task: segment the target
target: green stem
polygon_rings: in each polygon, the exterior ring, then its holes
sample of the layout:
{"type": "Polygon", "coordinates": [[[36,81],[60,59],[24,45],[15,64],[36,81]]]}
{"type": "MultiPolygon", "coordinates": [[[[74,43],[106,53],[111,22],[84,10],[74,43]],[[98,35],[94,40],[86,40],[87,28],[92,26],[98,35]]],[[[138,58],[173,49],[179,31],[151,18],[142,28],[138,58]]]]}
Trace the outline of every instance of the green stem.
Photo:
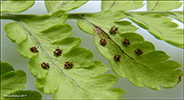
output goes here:
{"type": "Polygon", "coordinates": [[[14,16],[16,15],[12,14],[6,13],[1,13],[0,17],[1,16],[0,18],[3,19],[8,19],[18,21],[20,20],[14,16]]]}
{"type": "MultiPolygon", "coordinates": [[[[126,13],[143,13],[156,14],[161,14],[165,15],[166,13],[166,15],[170,14],[175,15],[174,12],[182,12],[180,11],[139,11],[133,12],[135,11],[131,11],[126,13]]],[[[68,19],[77,19],[81,17],[83,16],[81,15],[87,16],[85,15],[90,16],[96,13],[68,13],[68,19]]]]}
{"type": "MultiPolygon", "coordinates": [[[[20,19],[16,18],[16,15],[26,15],[24,14],[17,14],[5,13],[1,13],[0,17],[1,16],[0,18],[2,19],[6,19],[15,20],[16,21],[20,19]]],[[[83,16],[81,15],[85,15],[90,16],[96,13],[68,13],[68,19],[77,19],[81,17],[83,16]]]]}
{"type": "Polygon", "coordinates": [[[96,13],[68,13],[68,19],[77,19],[83,16],[87,16],[85,15],[90,16],[96,13]]]}
{"type": "MultiPolygon", "coordinates": [[[[90,16],[97,13],[98,12],[95,12],[91,13],[68,13],[68,19],[77,19],[83,16],[90,16]]],[[[131,11],[126,13],[149,13],[154,14],[152,13],[157,14],[174,14],[175,15],[173,12],[182,12],[180,11],[174,11],[170,12],[172,11],[163,11],[165,12],[159,11],[161,12],[157,11],[142,11],[138,12],[140,11],[133,12],[135,11],[131,11]]],[[[5,13],[1,13],[0,17],[1,16],[0,18],[2,19],[6,19],[15,20],[15,21],[20,20],[16,18],[16,15],[20,15],[22,14],[17,14],[5,13]]],[[[25,15],[24,13],[23,15],[25,15]]]]}

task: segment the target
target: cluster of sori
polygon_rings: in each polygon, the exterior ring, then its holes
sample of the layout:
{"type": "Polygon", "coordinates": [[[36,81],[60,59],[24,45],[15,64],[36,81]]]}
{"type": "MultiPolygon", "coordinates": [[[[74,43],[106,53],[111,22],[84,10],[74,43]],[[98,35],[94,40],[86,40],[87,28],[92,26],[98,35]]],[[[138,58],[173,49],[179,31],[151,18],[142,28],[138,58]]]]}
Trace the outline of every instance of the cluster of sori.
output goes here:
{"type": "MultiPolygon", "coordinates": [[[[117,33],[118,29],[118,28],[114,26],[110,29],[109,33],[113,35],[115,35],[117,33]]],[[[122,42],[123,45],[126,46],[130,45],[130,43],[129,39],[125,38],[122,42]]],[[[102,37],[99,43],[103,46],[106,46],[107,42],[107,40],[103,38],[102,37]]],[[[138,56],[144,53],[143,52],[143,51],[139,49],[136,49],[135,52],[136,55],[138,56]]],[[[117,54],[114,56],[114,60],[116,61],[120,61],[121,57],[121,55],[117,54]]]]}
{"type": "MultiPolygon", "coordinates": [[[[73,63],[72,62],[66,61],[64,65],[64,68],[67,69],[73,68],[73,63]]],[[[54,55],[54,56],[58,57],[59,56],[62,54],[62,50],[57,47],[57,49],[55,49],[54,53],[53,51],[54,55]]],[[[42,64],[41,62],[41,67],[44,69],[49,69],[50,68],[49,63],[47,63],[43,62],[42,64]]],[[[31,52],[36,52],[34,53],[38,52],[38,49],[37,48],[39,47],[34,46],[30,48],[31,52]]]]}

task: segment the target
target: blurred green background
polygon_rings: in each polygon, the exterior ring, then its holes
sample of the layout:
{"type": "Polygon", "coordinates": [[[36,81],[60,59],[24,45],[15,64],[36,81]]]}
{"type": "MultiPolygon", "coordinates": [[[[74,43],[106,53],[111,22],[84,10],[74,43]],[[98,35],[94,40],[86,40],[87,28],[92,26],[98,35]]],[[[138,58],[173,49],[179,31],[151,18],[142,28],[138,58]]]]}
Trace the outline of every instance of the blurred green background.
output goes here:
{"type": "MultiPolygon", "coordinates": [[[[146,87],[142,88],[137,87],[130,83],[128,79],[122,78],[120,76],[118,81],[114,87],[119,88],[121,88],[126,93],[122,96],[125,100],[128,99],[179,99],[183,99],[183,81],[181,81],[179,85],[172,89],[163,89],[162,87],[162,91],[155,91],[150,89],[146,87]]],[[[11,41],[6,35],[6,34],[3,29],[6,24],[14,21],[6,20],[1,20],[1,57],[2,61],[8,62],[9,63],[14,66],[15,70],[22,70],[26,72],[27,74],[27,80],[28,78],[26,85],[27,89],[33,90],[37,90],[35,84],[35,79],[30,72],[28,68],[28,62],[30,61],[24,58],[18,53],[17,48],[17,44],[11,42],[11,41]]],[[[161,40],[156,39],[144,29],[140,28],[136,32],[142,35],[145,39],[146,40],[152,42],[157,50],[162,50],[166,52],[171,58],[169,58],[175,61],[176,61],[182,65],[184,65],[183,62],[183,53],[184,53],[182,49],[175,47],[161,40]]],[[[66,23],[70,24],[73,28],[72,32],[74,37],[81,37],[82,40],[81,47],[84,47],[90,50],[94,53],[94,57],[93,60],[102,60],[102,63],[106,65],[106,66],[110,68],[110,64],[109,64],[108,60],[99,53],[96,48],[93,40],[93,36],[85,33],[80,30],[77,26],[77,20],[73,19],[70,19],[65,22],[66,23]]],[[[70,13],[75,12],[96,12],[100,11],[101,2],[97,1],[90,1],[81,7],[72,11],[68,12],[70,13]]],[[[46,9],[43,1],[36,1],[36,2],[33,7],[22,13],[31,14],[47,14],[47,10],[46,9]]],[[[43,98],[42,97],[43,100],[48,99],[52,99],[52,95],[48,95],[42,94],[43,98]]],[[[173,20],[173,21],[178,23],[179,27],[179,28],[183,28],[183,24],[178,22],[177,20],[173,20]]],[[[140,9],[137,10],[141,11],[145,11],[146,7],[146,5],[140,9]]],[[[114,74],[114,73],[111,69],[107,72],[114,74]]],[[[183,10],[183,6],[179,9],[179,10],[183,10]]],[[[134,25],[138,27],[138,26],[133,23],[134,25]]],[[[128,19],[123,19],[126,20],[128,19]]]]}

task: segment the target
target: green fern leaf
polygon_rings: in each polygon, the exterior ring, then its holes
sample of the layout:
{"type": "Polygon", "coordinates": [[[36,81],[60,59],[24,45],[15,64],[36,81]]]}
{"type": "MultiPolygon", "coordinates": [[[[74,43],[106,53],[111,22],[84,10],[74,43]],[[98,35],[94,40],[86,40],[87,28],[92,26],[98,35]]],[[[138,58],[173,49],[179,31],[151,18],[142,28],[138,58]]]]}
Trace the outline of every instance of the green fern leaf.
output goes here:
{"type": "MultiPolygon", "coordinates": [[[[101,23],[101,19],[99,20],[98,21],[98,17],[91,18],[93,17],[92,15],[89,19],[85,14],[84,17],[79,17],[82,19],[79,19],[78,24],[79,27],[86,32],[94,35],[94,40],[97,48],[101,54],[110,60],[111,66],[115,73],[120,76],[128,78],[134,85],[141,87],[146,86],[150,88],[155,90],[159,90],[161,86],[165,88],[171,88],[177,85],[182,74],[182,72],[183,71],[176,69],[182,66],[181,65],[174,61],[172,61],[168,60],[169,56],[167,55],[162,51],[156,51],[154,47],[150,42],[144,41],[144,39],[139,35],[135,33],[132,33],[138,28],[136,28],[129,24],[129,26],[124,27],[125,24],[126,26],[127,21],[110,22],[109,25],[107,20],[106,24],[101,23]],[[110,32],[113,28],[114,25],[114,28],[118,28],[117,32],[112,34],[110,32]],[[117,59],[114,55],[119,55],[121,56],[120,61],[116,60],[117,59]],[[105,44],[101,43],[101,39],[105,39],[105,44]],[[128,44],[126,44],[126,39],[128,39],[128,44]],[[124,31],[121,29],[127,30],[129,31],[124,31]],[[132,29],[133,30],[128,30],[128,29],[132,29]],[[142,52],[142,53],[139,54],[139,52],[142,52]],[[141,50],[138,52],[137,50],[141,50]],[[91,20],[94,19],[96,20],[91,20]],[[117,24],[120,23],[122,24],[117,24]],[[90,29],[92,30],[87,30],[90,29]]],[[[108,17],[104,17],[104,21],[108,19],[108,17]]],[[[112,14],[113,16],[113,11],[112,14]]]]}
{"type": "Polygon", "coordinates": [[[172,12],[172,14],[168,15],[178,20],[183,23],[184,23],[184,17],[183,19],[184,12],[182,11],[176,11],[172,12]]]}
{"type": "Polygon", "coordinates": [[[157,38],[163,40],[164,40],[169,43],[178,47],[183,48],[184,48],[183,35],[184,37],[183,29],[178,29],[177,27],[179,26],[175,23],[170,21],[173,19],[166,17],[164,17],[160,14],[143,13],[130,13],[129,12],[130,16],[129,18],[140,26],[146,29],[157,38]]]}
{"type": "Polygon", "coordinates": [[[13,67],[9,64],[5,62],[1,62],[1,61],[0,59],[1,67],[1,76],[5,74],[10,71],[14,71],[13,67]]]}
{"type": "Polygon", "coordinates": [[[54,99],[108,99],[106,98],[116,99],[124,93],[121,89],[109,89],[116,83],[118,78],[114,75],[108,74],[100,75],[106,72],[109,69],[99,61],[92,61],[93,56],[92,52],[84,48],[78,47],[81,41],[79,38],[69,37],[72,33],[71,34],[72,27],[67,24],[62,25],[67,18],[66,13],[62,11],[58,11],[50,15],[37,16],[33,15],[12,15],[18,19],[15,23],[11,23],[5,26],[5,30],[11,39],[15,41],[19,40],[18,50],[20,54],[26,58],[31,60],[29,63],[29,68],[32,74],[37,78],[36,83],[37,88],[42,92],[48,94],[54,94],[54,99]],[[61,55],[57,56],[53,53],[57,49],[62,50],[61,55]],[[66,68],[67,61],[72,62],[73,64],[71,69],[66,68]],[[20,33],[25,34],[26,38],[18,39],[20,38],[15,35],[20,33]],[[19,25],[20,28],[15,31],[19,33],[14,32],[14,25],[13,24],[19,25]],[[44,67],[43,62],[48,63],[49,65],[48,69],[44,67]],[[34,53],[30,48],[35,47],[36,51],[34,53]],[[10,35],[14,33],[14,36],[10,35]]]}
{"type": "Polygon", "coordinates": [[[1,96],[17,91],[25,88],[26,78],[26,73],[20,70],[19,70],[15,72],[12,66],[9,64],[5,62],[1,62],[1,89],[2,93],[1,91],[1,96]],[[15,87],[16,85],[16,89],[15,87]]]}
{"type": "Polygon", "coordinates": [[[26,39],[26,34],[27,34],[29,33],[25,31],[18,22],[14,22],[16,23],[10,23],[5,26],[4,29],[6,31],[7,35],[11,40],[12,42],[20,44],[18,43],[20,43],[24,40],[26,39]],[[14,30],[14,32],[11,31],[14,30]],[[14,34],[15,33],[17,34],[14,34]]]}
{"type": "MultiPolygon", "coordinates": [[[[70,76],[68,77],[62,77],[64,76],[60,73],[54,68],[50,69],[49,73],[47,74],[46,78],[42,79],[37,79],[36,82],[37,87],[39,90],[44,92],[48,94],[51,94],[57,89],[53,98],[54,99],[59,99],[57,98],[64,99],[114,99],[117,97],[121,96],[123,92],[119,89],[108,89],[111,87],[116,83],[117,79],[118,78],[113,75],[109,74],[101,75],[99,77],[99,74],[102,74],[107,71],[107,69],[105,65],[101,64],[101,62],[97,61],[95,61],[95,65],[91,66],[88,68],[80,68],[72,69],[67,72],[68,71],[63,70],[66,75],[70,76]],[[75,82],[71,80],[69,77],[73,77],[72,78],[76,81],[75,82]],[[78,86],[76,84],[77,82],[78,86]]],[[[62,66],[64,65],[59,65],[62,66]]]]}
{"type": "Polygon", "coordinates": [[[20,90],[25,88],[26,78],[26,74],[25,72],[21,70],[15,71],[11,65],[5,62],[1,62],[1,67],[0,65],[1,69],[1,100],[12,100],[16,99],[17,100],[17,99],[22,100],[32,99],[36,99],[41,100],[42,97],[40,93],[36,91],[26,90],[20,90]],[[18,97],[15,97],[16,96],[18,97]]]}
{"type": "Polygon", "coordinates": [[[125,11],[130,10],[134,10],[140,8],[144,6],[143,1],[144,0],[131,0],[123,1],[119,0],[121,1],[115,0],[108,0],[110,1],[106,0],[102,0],[101,9],[102,11],[111,10],[112,11],[121,10],[125,11]]]}
{"type": "Polygon", "coordinates": [[[152,1],[154,0],[148,0],[147,3],[147,11],[169,11],[175,9],[176,9],[182,6],[182,2],[178,2],[181,0],[167,1],[162,1],[158,0],[152,1]]]}
{"type": "Polygon", "coordinates": [[[29,1],[20,0],[22,1],[18,0],[9,0],[5,1],[1,1],[1,12],[15,12],[15,13],[24,11],[33,6],[34,2],[34,0],[27,0],[29,1]]]}
{"type": "Polygon", "coordinates": [[[51,13],[52,13],[58,10],[62,10],[69,11],[77,8],[81,6],[87,2],[89,0],[81,0],[83,1],[79,0],[67,0],[55,1],[45,0],[45,5],[47,9],[48,12],[51,13]]]}
{"type": "Polygon", "coordinates": [[[114,44],[110,39],[109,41],[107,37],[106,40],[107,40],[107,44],[105,47],[101,46],[99,42],[101,38],[96,34],[94,37],[95,41],[95,43],[99,51],[100,52],[104,55],[109,55],[109,57],[110,63],[112,68],[116,74],[122,77],[128,78],[133,84],[139,87],[143,87],[144,85],[152,89],[156,90],[160,89],[159,85],[165,88],[171,88],[177,85],[179,80],[179,78],[182,74],[182,70],[175,70],[180,67],[182,66],[175,61],[167,60],[170,57],[167,55],[162,51],[155,51],[155,49],[153,45],[149,42],[145,41],[144,40],[140,35],[133,33],[127,33],[123,34],[118,34],[111,39],[115,41],[113,42],[117,43],[117,45],[114,44]],[[129,39],[131,45],[126,46],[121,42],[125,40],[126,39],[124,38],[129,39]],[[120,61],[116,61],[114,57],[117,54],[121,55],[121,57],[120,61]],[[135,52],[138,48],[139,49],[144,53],[138,56],[135,52]],[[117,47],[118,46],[116,45],[120,46],[122,48],[121,49],[117,47]],[[105,48],[106,52],[103,52],[105,48]]]}

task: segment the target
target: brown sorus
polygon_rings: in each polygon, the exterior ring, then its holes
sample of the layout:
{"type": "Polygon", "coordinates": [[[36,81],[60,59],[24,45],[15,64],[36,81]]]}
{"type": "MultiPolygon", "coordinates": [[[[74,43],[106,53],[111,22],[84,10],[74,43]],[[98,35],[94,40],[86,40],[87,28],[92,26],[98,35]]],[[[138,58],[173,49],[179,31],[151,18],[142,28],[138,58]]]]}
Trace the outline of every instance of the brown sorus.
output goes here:
{"type": "Polygon", "coordinates": [[[115,35],[118,29],[117,27],[113,26],[109,32],[110,32],[110,33],[115,35]]]}
{"type": "Polygon", "coordinates": [[[127,46],[131,44],[130,43],[129,39],[124,38],[126,39],[123,41],[123,44],[127,46]]]}
{"type": "Polygon", "coordinates": [[[55,56],[60,56],[62,52],[62,50],[57,47],[57,50],[56,48],[54,52],[53,52],[55,56]]]}
{"type": "Polygon", "coordinates": [[[114,56],[114,60],[116,61],[120,61],[121,55],[117,54],[114,56]]]}
{"type": "Polygon", "coordinates": [[[50,68],[49,65],[49,63],[42,62],[44,63],[41,64],[42,68],[46,69],[50,68]]]}
{"type": "Polygon", "coordinates": [[[67,69],[69,69],[73,67],[73,63],[68,61],[66,62],[65,63],[64,68],[67,69]]]}
{"type": "Polygon", "coordinates": [[[101,39],[100,42],[101,45],[104,46],[105,46],[107,41],[105,40],[107,39],[101,39]]]}
{"type": "Polygon", "coordinates": [[[29,49],[33,52],[38,52],[37,48],[38,47],[34,46],[29,49]]]}
{"type": "Polygon", "coordinates": [[[139,56],[140,55],[144,52],[143,51],[139,49],[137,49],[136,51],[135,49],[135,54],[139,56]]]}

